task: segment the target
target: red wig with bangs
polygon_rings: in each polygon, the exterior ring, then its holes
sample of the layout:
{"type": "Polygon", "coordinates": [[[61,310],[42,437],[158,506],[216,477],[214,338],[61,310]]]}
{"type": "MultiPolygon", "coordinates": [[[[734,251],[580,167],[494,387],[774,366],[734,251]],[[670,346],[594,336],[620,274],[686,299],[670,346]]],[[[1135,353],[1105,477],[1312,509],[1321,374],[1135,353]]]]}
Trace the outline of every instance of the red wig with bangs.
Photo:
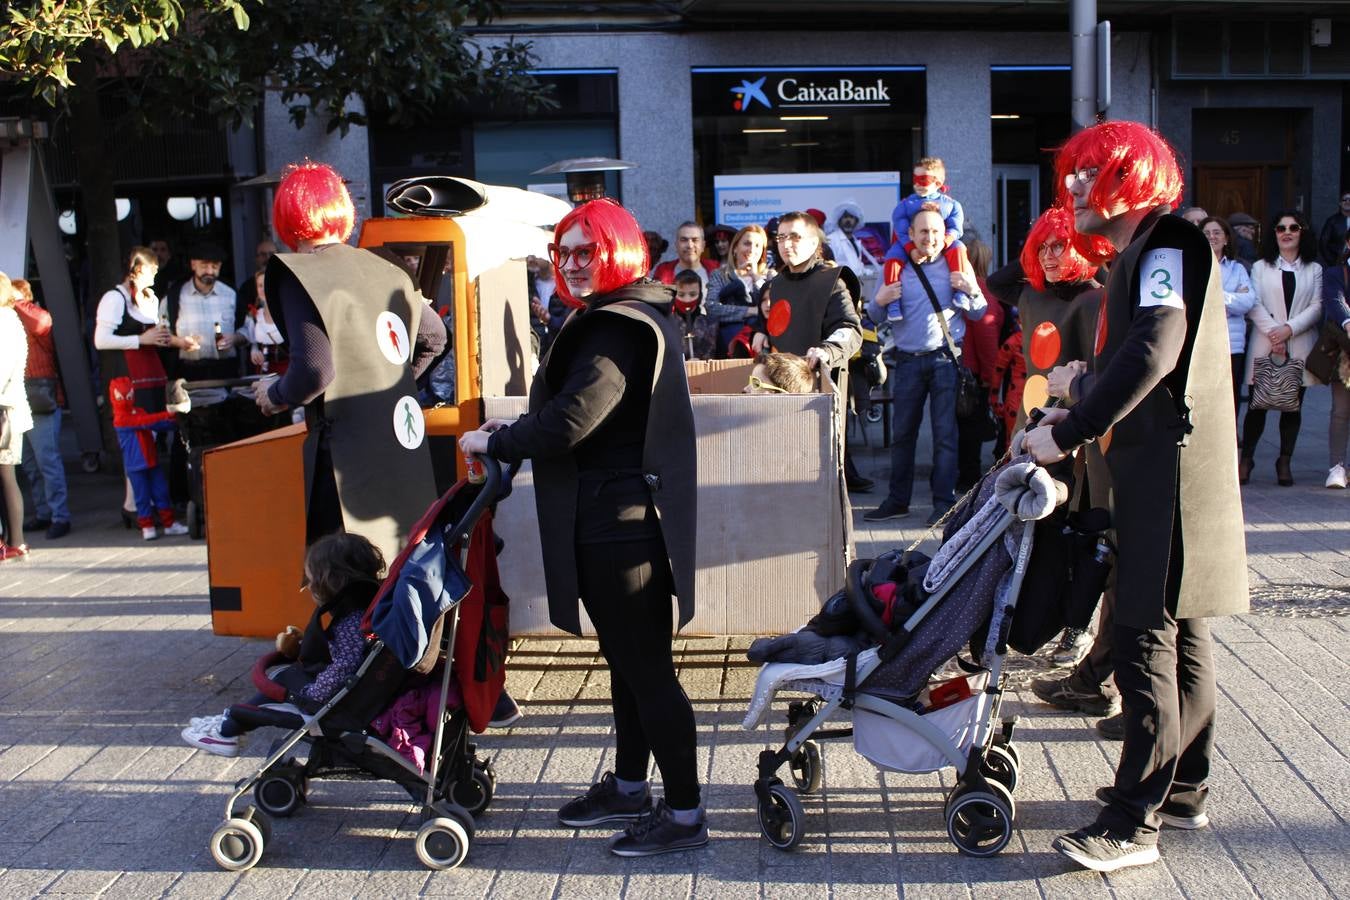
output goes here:
{"type": "MultiPolygon", "coordinates": [[[[640,227],[630,212],[613,199],[602,198],[587,202],[572,210],[559,221],[555,229],[555,242],[560,242],[563,235],[574,226],[579,226],[589,241],[596,242],[596,253],[592,263],[595,294],[606,294],[644,277],[649,269],[648,247],[640,227]]],[[[585,302],[572,296],[563,273],[555,267],[557,294],[565,304],[574,308],[584,307],[585,302]]]]}
{"type": "Polygon", "coordinates": [[[1085,281],[1093,275],[1096,267],[1080,254],[1075,245],[1076,233],[1073,226],[1073,214],[1068,210],[1057,205],[1046,210],[1034,223],[1025,241],[1020,256],[1020,261],[1029,283],[1038,291],[1044,291],[1046,286],[1045,271],[1040,261],[1039,250],[1047,243],[1062,242],[1066,247],[1060,259],[1061,280],[1070,283],[1085,281]]]}
{"type": "MultiPolygon", "coordinates": [[[[1100,214],[1109,215],[1119,202],[1131,210],[1177,204],[1182,196],[1184,181],[1173,149],[1158,133],[1139,123],[1127,121],[1110,121],[1087,128],[1074,135],[1058,150],[1054,166],[1058,182],[1061,205],[1072,210],[1072,199],[1064,184],[1066,178],[1079,169],[1096,167],[1099,171],[1087,198],[1087,204],[1100,214]]],[[[1110,258],[1115,252],[1102,237],[1079,234],[1076,246],[1089,261],[1100,262],[1110,258]]]]}
{"type": "Polygon", "coordinates": [[[276,191],[273,206],[273,225],[278,237],[294,252],[301,241],[336,239],[345,242],[351,235],[355,222],[355,207],[340,175],[329,165],[307,161],[289,167],[276,191]]]}

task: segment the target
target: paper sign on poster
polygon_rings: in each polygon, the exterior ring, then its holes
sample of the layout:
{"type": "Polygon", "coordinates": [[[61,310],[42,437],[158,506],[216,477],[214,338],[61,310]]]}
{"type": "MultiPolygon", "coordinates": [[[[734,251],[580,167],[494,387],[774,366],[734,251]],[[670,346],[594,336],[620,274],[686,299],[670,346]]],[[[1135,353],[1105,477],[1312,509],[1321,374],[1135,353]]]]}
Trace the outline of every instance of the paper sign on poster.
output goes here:
{"type": "Polygon", "coordinates": [[[714,197],[715,221],[736,228],[751,224],[764,224],[771,218],[790,211],[815,208],[828,214],[845,200],[857,203],[864,211],[864,227],[874,232],[882,253],[890,245],[890,215],[899,201],[901,185],[898,172],[875,172],[735,175],[714,176],[714,197]]]}

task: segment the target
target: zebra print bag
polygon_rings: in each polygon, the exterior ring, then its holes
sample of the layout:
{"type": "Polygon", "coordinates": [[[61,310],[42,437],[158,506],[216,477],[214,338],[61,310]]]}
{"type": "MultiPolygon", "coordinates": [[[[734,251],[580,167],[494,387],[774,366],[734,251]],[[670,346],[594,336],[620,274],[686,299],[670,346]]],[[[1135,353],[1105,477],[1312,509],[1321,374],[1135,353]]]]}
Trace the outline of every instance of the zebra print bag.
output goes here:
{"type": "Polygon", "coordinates": [[[1250,395],[1250,408],[1286,412],[1298,411],[1300,404],[1299,391],[1303,384],[1304,361],[1292,357],[1273,355],[1255,359],[1253,363],[1253,378],[1250,395]]]}

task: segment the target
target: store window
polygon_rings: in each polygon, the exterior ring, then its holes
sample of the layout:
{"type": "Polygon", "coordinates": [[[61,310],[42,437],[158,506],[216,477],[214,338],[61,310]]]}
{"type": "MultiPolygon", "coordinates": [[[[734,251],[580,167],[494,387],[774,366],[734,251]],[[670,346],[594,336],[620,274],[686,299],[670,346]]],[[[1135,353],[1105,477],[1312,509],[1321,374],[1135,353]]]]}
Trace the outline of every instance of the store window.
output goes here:
{"type": "Polygon", "coordinates": [[[691,70],[697,204],[699,217],[708,222],[717,216],[715,181],[718,176],[856,173],[907,173],[923,154],[926,81],[923,67],[866,66],[862,67],[748,68],[695,68],[691,70]]]}
{"type": "MultiPolygon", "coordinates": [[[[398,179],[433,174],[469,177],[485,183],[537,188],[556,182],[555,191],[564,191],[562,176],[534,176],[529,173],[562,159],[586,156],[619,157],[617,69],[563,70],[550,69],[531,72],[557,106],[532,111],[480,102],[448,112],[434,122],[412,127],[401,127],[373,122],[370,129],[373,199],[377,215],[382,214],[384,189],[398,179]]],[[[610,175],[609,195],[619,197],[617,175],[610,175]]]]}
{"type": "Polygon", "coordinates": [[[1063,143],[1070,134],[1070,70],[1068,66],[993,66],[990,75],[991,97],[991,130],[995,209],[995,224],[991,242],[997,266],[1016,258],[1033,221],[1053,203],[1056,187],[1051,167],[1051,149],[1063,143]]]}

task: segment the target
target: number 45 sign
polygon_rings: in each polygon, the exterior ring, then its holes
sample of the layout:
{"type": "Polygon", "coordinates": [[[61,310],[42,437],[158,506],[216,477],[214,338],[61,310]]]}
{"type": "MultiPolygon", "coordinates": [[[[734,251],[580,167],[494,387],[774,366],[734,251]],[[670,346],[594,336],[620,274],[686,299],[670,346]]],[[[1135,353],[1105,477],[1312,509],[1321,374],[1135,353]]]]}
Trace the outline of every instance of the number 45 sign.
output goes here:
{"type": "Polygon", "coordinates": [[[1182,251],[1175,248],[1160,248],[1144,252],[1140,265],[1140,293],[1139,304],[1141,308],[1167,306],[1184,310],[1184,303],[1179,291],[1182,285],[1182,251]]]}

